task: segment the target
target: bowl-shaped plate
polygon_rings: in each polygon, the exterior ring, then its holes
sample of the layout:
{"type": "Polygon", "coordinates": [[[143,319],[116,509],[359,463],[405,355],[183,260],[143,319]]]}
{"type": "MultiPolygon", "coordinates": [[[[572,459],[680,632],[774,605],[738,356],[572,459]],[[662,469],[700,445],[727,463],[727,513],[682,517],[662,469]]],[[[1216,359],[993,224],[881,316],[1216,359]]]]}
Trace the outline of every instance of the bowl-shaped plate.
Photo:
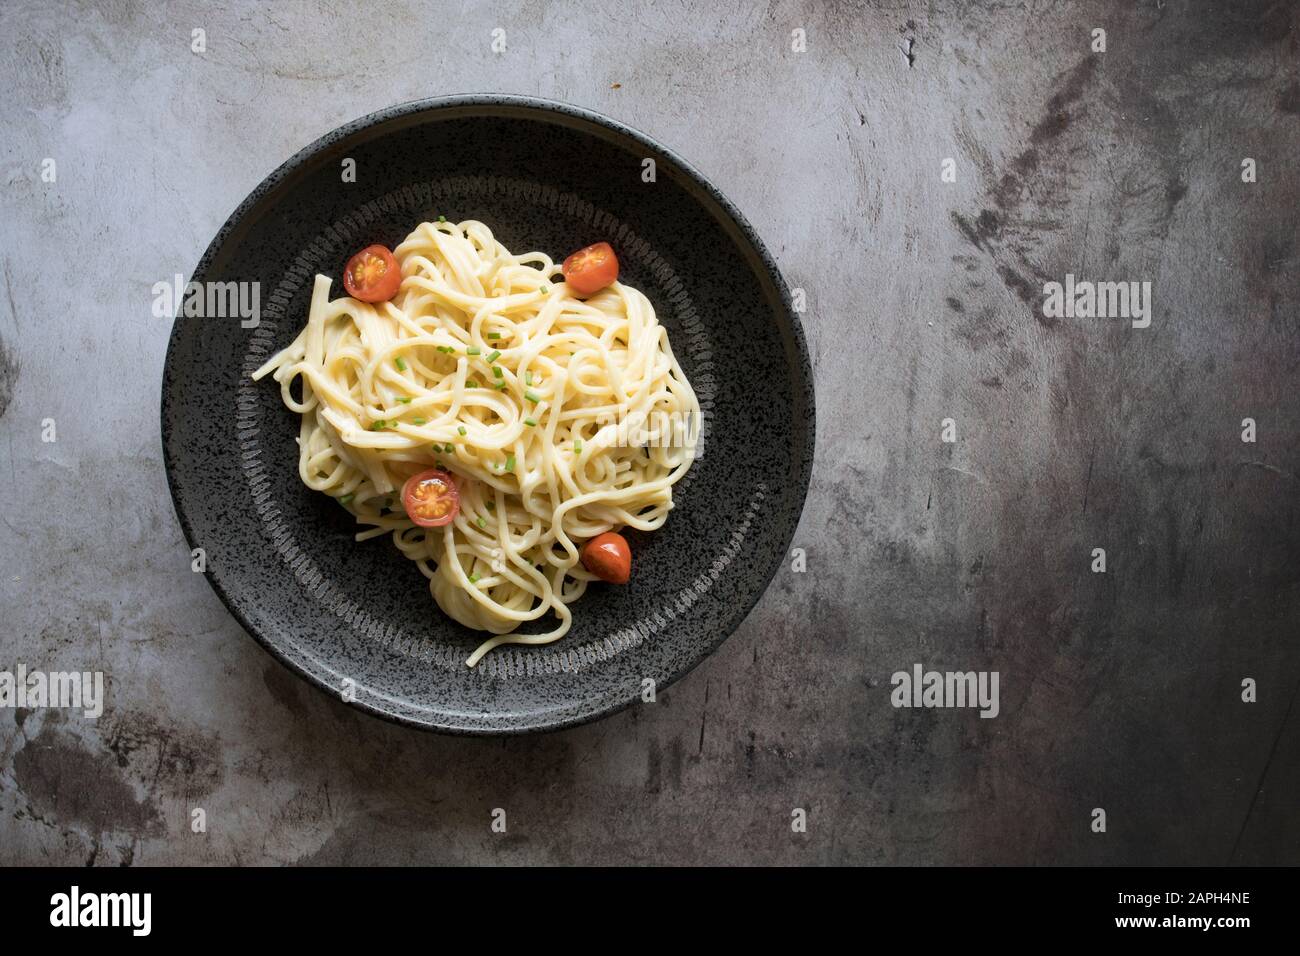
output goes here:
{"type": "Polygon", "coordinates": [[[566,105],[518,97],[462,96],[401,105],[360,119],[328,134],[289,160],[253,191],[216,235],[191,278],[204,289],[204,315],[177,315],[167,353],[162,392],[162,439],[171,492],[190,547],[204,549],[207,578],[239,622],[276,657],[309,680],[379,716],[440,731],[493,734],[558,728],[596,719],[641,698],[647,679],[661,690],[698,663],[732,633],[761,596],[787,551],[808,487],[814,444],[814,401],[806,345],[775,264],[748,224],[723,196],[675,154],[615,121],[566,105]],[[674,490],[675,508],[659,532],[633,536],[635,574],[629,586],[593,586],[576,605],[571,633],[546,647],[500,647],[471,670],[463,662],[482,637],[440,613],[419,570],[386,537],[357,544],[351,517],[329,498],[304,488],[297,474],[298,417],[283,406],[275,382],[252,383],[249,373],[292,339],[306,320],[313,275],[330,274],[340,295],[342,265],[353,251],[375,242],[394,247],[419,221],[439,217],[483,220],[512,251],[540,249],[557,259],[588,243],[609,239],[620,254],[622,280],[649,296],[702,403],[705,431],[700,457],[674,490]]]}

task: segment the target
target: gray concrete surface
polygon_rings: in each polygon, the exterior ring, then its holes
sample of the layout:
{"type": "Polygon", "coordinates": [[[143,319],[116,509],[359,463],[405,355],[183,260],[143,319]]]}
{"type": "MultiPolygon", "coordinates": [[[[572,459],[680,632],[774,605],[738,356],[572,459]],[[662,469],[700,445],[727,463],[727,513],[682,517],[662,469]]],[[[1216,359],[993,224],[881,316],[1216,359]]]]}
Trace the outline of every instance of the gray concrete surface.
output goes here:
{"type": "Polygon", "coordinates": [[[97,722],[59,710],[0,711],[0,862],[7,863],[1157,863],[1300,863],[1300,590],[1297,206],[1300,145],[1300,13],[1285,1],[1132,3],[632,4],[254,5],[8,2],[0,10],[3,279],[0,307],[0,667],[104,670],[107,708],[97,722]],[[796,545],[807,549],[807,573],[784,572],[729,643],[657,702],[568,733],[502,741],[438,738],[370,719],[298,682],[247,638],[190,565],[160,466],[157,396],[169,322],[150,315],[151,284],[192,268],[220,223],[269,170],[327,129],[386,104],[440,93],[539,93],[616,116],[677,149],[736,201],[810,300],[806,326],[818,378],[818,466],[796,545]],[[1001,714],[892,708],[890,676],[914,665],[1000,672],[1001,714]],[[1116,319],[1044,318],[1041,285],[1070,273],[1093,280],[1151,281],[1155,315],[1147,330],[1116,319]],[[508,810],[507,834],[488,829],[495,807],[508,810]],[[792,809],[808,810],[808,833],[791,832],[792,809]],[[1106,573],[1089,571],[1093,548],[1107,549],[1106,573]],[[1092,29],[1107,30],[1107,51],[1091,52],[1092,29]],[[206,31],[207,52],[191,52],[191,29],[206,31]],[[1257,420],[1258,441],[1241,442],[1245,417],[1257,420]],[[943,418],[955,420],[957,442],[939,440],[943,418]],[[206,811],[207,833],[191,832],[193,809],[206,811]],[[1256,160],[1258,182],[1242,183],[1245,157],[1256,160]],[[1092,832],[1093,808],[1107,811],[1106,833],[1092,832]],[[1258,701],[1242,702],[1244,678],[1257,681],[1258,701]],[[495,27],[506,30],[506,52],[489,49],[495,27]],[[806,30],[807,52],[790,50],[795,28],[806,30]]]}

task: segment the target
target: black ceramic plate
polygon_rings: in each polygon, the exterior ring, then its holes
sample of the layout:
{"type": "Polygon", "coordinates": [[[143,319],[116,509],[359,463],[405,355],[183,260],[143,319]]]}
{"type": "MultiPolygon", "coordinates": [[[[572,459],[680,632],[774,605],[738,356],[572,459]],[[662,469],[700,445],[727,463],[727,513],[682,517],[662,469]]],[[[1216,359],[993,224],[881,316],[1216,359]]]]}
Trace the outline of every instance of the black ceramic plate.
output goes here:
{"type": "Polygon", "coordinates": [[[259,320],[177,315],[167,353],[162,395],[162,439],[171,492],[190,545],[204,550],[207,578],[242,625],[282,662],[334,694],[353,687],[357,706],[400,722],[443,731],[492,734],[558,728],[604,716],[640,698],[647,679],[661,689],[691,669],[731,634],[762,594],[787,550],[806,495],[813,453],[813,393],[804,339],[773,261],[744,219],[719,192],[672,152],[612,120],[567,105],[514,97],[472,96],[416,102],[370,115],[320,138],[269,176],[238,208],[204,253],[192,281],[259,283],[259,320]],[[388,538],[356,544],[351,517],[327,497],[307,490],[297,477],[297,417],[283,406],[275,382],[251,383],[247,374],[293,339],[306,318],[313,275],[320,271],[337,279],[349,254],[373,242],[394,246],[415,224],[436,216],[484,221],[509,249],[542,249],[557,259],[596,240],[612,241],[622,264],[621,278],[649,296],[701,401],[706,427],[702,454],[674,491],[676,507],[658,533],[634,536],[635,574],[629,586],[591,588],[573,608],[570,634],[547,646],[498,648],[471,671],[462,663],[481,638],[439,612],[416,565],[401,557],[388,538]]]}

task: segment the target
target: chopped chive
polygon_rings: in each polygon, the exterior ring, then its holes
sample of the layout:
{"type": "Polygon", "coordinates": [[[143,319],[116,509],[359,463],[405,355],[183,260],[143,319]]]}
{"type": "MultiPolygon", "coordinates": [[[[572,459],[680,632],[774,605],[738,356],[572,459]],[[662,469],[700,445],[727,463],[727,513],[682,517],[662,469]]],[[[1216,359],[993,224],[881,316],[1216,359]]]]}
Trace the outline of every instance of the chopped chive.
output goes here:
{"type": "Polygon", "coordinates": [[[464,425],[458,427],[458,433],[463,436],[467,435],[467,429],[464,425]]]}
{"type": "Polygon", "coordinates": [[[410,404],[412,400],[412,397],[399,397],[395,400],[399,403],[404,404],[410,404]]]}
{"type": "Polygon", "coordinates": [[[582,449],[582,439],[575,439],[573,445],[574,454],[581,453],[582,449]]]}
{"type": "Polygon", "coordinates": [[[507,383],[502,382],[494,386],[498,390],[504,391],[508,387],[507,383]]]}
{"type": "Polygon", "coordinates": [[[550,290],[550,285],[544,284],[540,287],[540,291],[545,294],[548,294],[550,290]]]}
{"type": "Polygon", "coordinates": [[[481,354],[481,350],[477,347],[471,347],[467,349],[467,355],[472,356],[476,356],[481,354]]]}
{"type": "Polygon", "coordinates": [[[501,338],[501,332],[489,332],[486,337],[490,340],[496,340],[501,338]]]}
{"type": "Polygon", "coordinates": [[[398,356],[395,360],[395,364],[398,369],[403,372],[407,370],[407,364],[402,356],[398,356]]]}
{"type": "Polygon", "coordinates": [[[471,388],[475,388],[479,387],[479,386],[476,380],[467,380],[464,387],[471,388]]]}
{"type": "Polygon", "coordinates": [[[529,401],[535,404],[540,401],[540,397],[530,390],[525,392],[524,397],[529,401]]]}
{"type": "Polygon", "coordinates": [[[417,417],[412,419],[412,424],[419,426],[423,425],[427,423],[427,419],[422,417],[417,417]]]}
{"type": "Polygon", "coordinates": [[[348,494],[341,496],[337,499],[340,505],[346,506],[348,504],[354,499],[355,495],[352,493],[348,493],[348,494]]]}
{"type": "Polygon", "coordinates": [[[368,430],[377,431],[386,430],[389,426],[387,420],[380,419],[371,423],[368,430]]]}
{"type": "Polygon", "coordinates": [[[445,451],[450,454],[454,454],[456,450],[455,445],[449,442],[445,447],[445,451]]]}
{"type": "Polygon", "coordinates": [[[443,223],[447,222],[445,216],[441,215],[439,216],[438,217],[438,222],[443,223]]]}
{"type": "Polygon", "coordinates": [[[468,579],[471,584],[477,583],[480,577],[477,573],[471,573],[468,579]]]}
{"type": "Polygon", "coordinates": [[[486,522],[484,518],[480,516],[476,520],[476,525],[481,529],[486,528],[486,522]]]}
{"type": "Polygon", "coordinates": [[[489,365],[495,362],[500,357],[501,353],[499,350],[493,350],[486,358],[485,360],[489,365]]]}
{"type": "Polygon", "coordinates": [[[436,346],[437,351],[441,353],[450,353],[454,351],[453,347],[447,346],[436,346]]]}
{"type": "Polygon", "coordinates": [[[536,427],[537,423],[535,420],[530,417],[523,420],[526,426],[532,427],[536,427]]]}
{"type": "Polygon", "coordinates": [[[493,366],[492,370],[495,377],[498,378],[503,378],[503,370],[498,366],[493,366]]]}
{"type": "Polygon", "coordinates": [[[506,463],[506,471],[513,472],[515,468],[516,462],[515,456],[512,454],[508,456],[506,463]]]}
{"type": "Polygon", "coordinates": [[[525,372],[525,384],[529,386],[533,385],[533,375],[531,370],[525,372]]]}

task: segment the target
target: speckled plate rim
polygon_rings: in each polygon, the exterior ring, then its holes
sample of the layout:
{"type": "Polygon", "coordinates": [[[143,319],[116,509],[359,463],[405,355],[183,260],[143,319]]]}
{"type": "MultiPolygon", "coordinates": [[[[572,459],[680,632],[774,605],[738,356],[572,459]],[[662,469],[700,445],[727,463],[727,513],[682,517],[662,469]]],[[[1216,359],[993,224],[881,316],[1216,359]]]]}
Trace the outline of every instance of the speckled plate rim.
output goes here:
{"type": "MultiPolygon", "coordinates": [[[[805,441],[797,462],[797,516],[802,514],[811,480],[815,443],[815,388],[805,335],[782,274],[770,252],[740,210],[697,169],[672,150],[626,124],[592,110],[534,96],[513,94],[459,94],[408,101],[372,112],[329,131],[285,161],[254,188],[220,227],[190,276],[203,276],[211,267],[228,237],[267,194],[273,191],[323,151],[377,124],[443,110],[481,107],[490,109],[509,108],[565,116],[602,127],[616,138],[629,140],[669,159],[699,192],[694,198],[705,203],[707,213],[720,221],[730,220],[763,267],[775,289],[788,320],[800,382],[796,382],[806,402],[805,441]]],[[[542,713],[505,728],[418,720],[360,699],[349,702],[350,706],[387,721],[421,730],[460,736],[499,737],[564,730],[602,719],[630,706],[638,697],[605,701],[581,714],[542,713]]],[[[795,519],[783,548],[775,552],[751,600],[737,609],[700,653],[682,660],[657,688],[661,692],[691,671],[733,635],[767,591],[788,550],[798,523],[795,519]]],[[[309,683],[334,697],[338,691],[252,625],[217,573],[207,573],[205,579],[240,626],[272,657],[309,683]]],[[[179,340],[180,324],[174,320],[163,365],[160,411],[162,454],[170,496],[187,543],[194,548],[194,533],[174,483],[167,410],[173,356],[179,340]]]]}

